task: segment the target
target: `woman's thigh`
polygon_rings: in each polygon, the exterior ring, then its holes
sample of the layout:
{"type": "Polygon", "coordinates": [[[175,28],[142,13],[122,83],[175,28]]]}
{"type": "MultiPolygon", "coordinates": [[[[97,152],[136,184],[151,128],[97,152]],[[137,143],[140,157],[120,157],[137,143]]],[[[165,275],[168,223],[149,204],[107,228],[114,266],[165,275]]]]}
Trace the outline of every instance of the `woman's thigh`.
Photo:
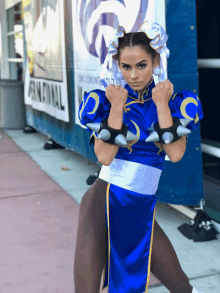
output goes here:
{"type": "Polygon", "coordinates": [[[92,243],[93,243],[93,249],[99,252],[101,258],[104,266],[107,260],[107,240],[108,238],[106,226],[105,211],[106,193],[107,185],[108,183],[101,179],[97,178],[93,185],[87,190],[82,199],[80,205],[79,217],[78,226],[78,235],[81,239],[85,238],[84,235],[89,235],[92,243]]]}
{"type": "Polygon", "coordinates": [[[151,272],[161,281],[164,286],[172,292],[183,292],[185,293],[192,292],[192,287],[189,282],[188,278],[182,269],[176,253],[169,239],[155,219],[154,227],[153,242],[152,248],[151,263],[151,272]]]}

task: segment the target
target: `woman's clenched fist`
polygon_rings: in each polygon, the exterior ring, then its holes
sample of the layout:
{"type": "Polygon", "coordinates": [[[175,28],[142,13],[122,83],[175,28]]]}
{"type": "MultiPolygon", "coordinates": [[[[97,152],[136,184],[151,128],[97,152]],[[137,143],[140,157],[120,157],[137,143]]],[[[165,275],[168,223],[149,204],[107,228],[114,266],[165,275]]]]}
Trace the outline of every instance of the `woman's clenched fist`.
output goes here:
{"type": "Polygon", "coordinates": [[[152,99],[154,102],[156,106],[161,106],[168,105],[170,99],[174,91],[174,85],[168,80],[163,81],[165,82],[161,82],[157,84],[156,85],[152,90],[152,99]]]}
{"type": "Polygon", "coordinates": [[[119,86],[116,86],[112,84],[110,84],[106,89],[106,90],[105,94],[107,98],[111,104],[111,105],[118,106],[124,106],[125,102],[126,103],[128,95],[128,91],[124,88],[119,86]]]}

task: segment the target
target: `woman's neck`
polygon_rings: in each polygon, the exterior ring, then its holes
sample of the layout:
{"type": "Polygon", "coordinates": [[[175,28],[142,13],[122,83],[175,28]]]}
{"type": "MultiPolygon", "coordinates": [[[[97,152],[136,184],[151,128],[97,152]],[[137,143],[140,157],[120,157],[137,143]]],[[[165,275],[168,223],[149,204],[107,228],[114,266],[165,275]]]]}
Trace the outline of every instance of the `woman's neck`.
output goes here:
{"type": "Polygon", "coordinates": [[[143,92],[152,81],[153,75],[152,77],[148,83],[147,85],[146,83],[146,85],[142,90],[138,91],[139,95],[141,96],[143,92]]]}

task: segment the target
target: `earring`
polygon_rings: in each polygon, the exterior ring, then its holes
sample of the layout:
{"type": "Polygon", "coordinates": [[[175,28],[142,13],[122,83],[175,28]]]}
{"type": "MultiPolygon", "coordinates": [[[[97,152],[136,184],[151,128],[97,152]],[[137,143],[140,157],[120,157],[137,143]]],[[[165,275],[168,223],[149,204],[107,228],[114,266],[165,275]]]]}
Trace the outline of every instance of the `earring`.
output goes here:
{"type": "Polygon", "coordinates": [[[123,75],[121,71],[119,71],[116,75],[116,79],[121,80],[123,79],[123,75]]]}
{"type": "Polygon", "coordinates": [[[153,74],[157,76],[159,76],[161,73],[160,67],[158,66],[155,68],[153,68],[153,74]]]}

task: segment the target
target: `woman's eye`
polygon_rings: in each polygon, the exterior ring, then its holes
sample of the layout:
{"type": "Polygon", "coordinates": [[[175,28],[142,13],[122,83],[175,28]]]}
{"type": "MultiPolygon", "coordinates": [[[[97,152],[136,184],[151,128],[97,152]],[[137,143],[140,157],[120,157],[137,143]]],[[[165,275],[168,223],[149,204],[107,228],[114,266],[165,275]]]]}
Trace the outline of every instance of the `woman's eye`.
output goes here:
{"type": "MultiPolygon", "coordinates": [[[[143,69],[146,67],[146,64],[142,64],[138,65],[138,68],[143,69]]],[[[123,65],[123,67],[122,65],[123,69],[128,70],[130,69],[130,66],[128,65],[123,65]]]]}
{"type": "Polygon", "coordinates": [[[142,69],[146,67],[146,64],[142,64],[138,66],[140,67],[138,68],[140,68],[142,69]]]}
{"type": "Polygon", "coordinates": [[[126,65],[124,65],[123,68],[124,69],[126,70],[130,68],[130,66],[126,65]]]}

